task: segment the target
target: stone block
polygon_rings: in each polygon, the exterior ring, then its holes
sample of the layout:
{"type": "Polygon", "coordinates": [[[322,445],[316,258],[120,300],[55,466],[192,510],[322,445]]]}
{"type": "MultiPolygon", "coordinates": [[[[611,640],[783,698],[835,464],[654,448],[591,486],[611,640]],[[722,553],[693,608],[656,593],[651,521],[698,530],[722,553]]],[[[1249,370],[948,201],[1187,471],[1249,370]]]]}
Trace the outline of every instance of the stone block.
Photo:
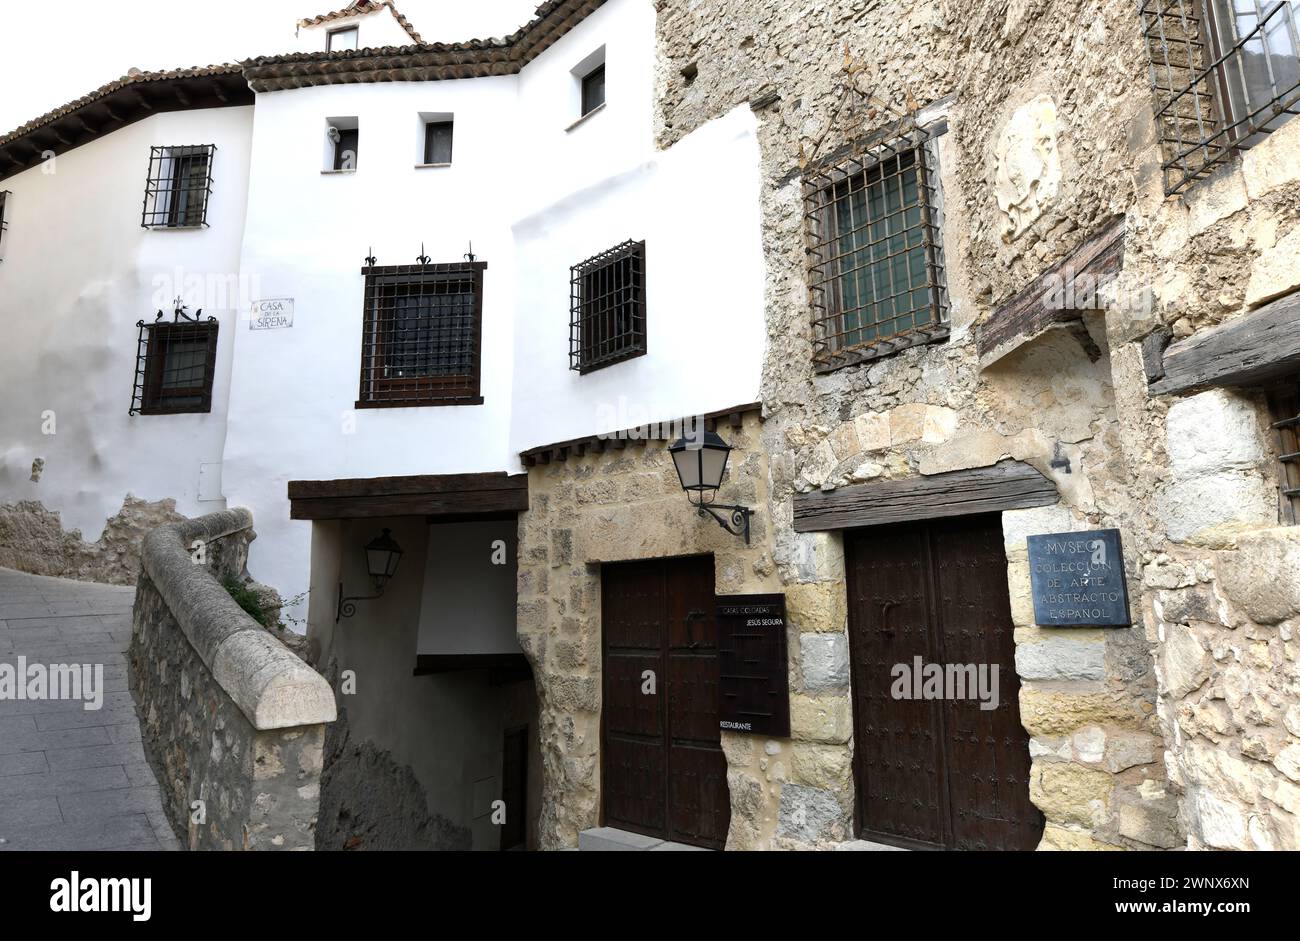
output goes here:
{"type": "Polygon", "coordinates": [[[1016,671],[1022,678],[1041,680],[1102,680],[1105,675],[1105,644],[1094,640],[1078,640],[1068,637],[1050,637],[1042,641],[1017,645],[1015,655],[1016,671]]]}
{"type": "Polygon", "coordinates": [[[1275,525],[1277,521],[1277,491],[1254,473],[1226,472],[1212,475],[1174,481],[1158,493],[1154,502],[1156,511],[1170,539],[1179,542],[1216,546],[1232,539],[1241,528],[1249,526],[1275,525]]]}
{"type": "Polygon", "coordinates": [[[1300,614],[1300,528],[1286,527],[1242,535],[1238,540],[1237,549],[1220,554],[1217,569],[1219,588],[1228,599],[1238,606],[1253,620],[1262,624],[1275,624],[1300,614]]]}
{"type": "Polygon", "coordinates": [[[1262,141],[1245,152],[1242,159],[1242,171],[1248,195],[1252,198],[1256,198],[1280,186],[1300,181],[1300,122],[1290,121],[1280,127],[1262,141]]]}
{"type": "Polygon", "coordinates": [[[896,447],[900,445],[920,441],[925,431],[925,422],[928,406],[922,403],[908,403],[892,409],[889,414],[891,444],[896,447]]]}
{"type": "Polygon", "coordinates": [[[1042,690],[1025,684],[1020,691],[1020,709],[1022,726],[1034,736],[1052,736],[1069,734],[1087,724],[1110,725],[1140,730],[1145,720],[1131,695],[1115,691],[1080,692],[1071,690],[1042,690]]]}
{"type": "Polygon", "coordinates": [[[834,632],[844,632],[847,616],[847,599],[843,582],[827,582],[794,583],[786,587],[787,616],[791,624],[801,631],[834,632]]]}
{"type": "Polygon", "coordinates": [[[1106,768],[1113,773],[1118,773],[1132,767],[1153,763],[1157,760],[1161,743],[1157,737],[1148,733],[1120,730],[1108,732],[1105,740],[1103,761],[1106,768]]]}
{"type": "Polygon", "coordinates": [[[829,696],[816,699],[796,694],[791,696],[791,737],[797,740],[837,744],[847,743],[851,733],[851,716],[848,696],[829,696]]]}
{"type": "Polygon", "coordinates": [[[1192,188],[1185,197],[1188,208],[1188,223],[1190,235],[1194,237],[1223,219],[1246,208],[1248,199],[1244,178],[1234,164],[1230,163],[1207,180],[1192,188]]]}
{"type": "Polygon", "coordinates": [[[867,452],[887,449],[891,445],[890,423],[889,414],[882,412],[872,412],[854,418],[854,425],[861,450],[867,452]]]}
{"type": "Polygon", "coordinates": [[[800,635],[800,653],[805,689],[813,693],[847,688],[849,680],[849,657],[847,637],[844,633],[825,633],[805,632],[800,635]]]}
{"type": "Polygon", "coordinates": [[[795,742],[792,747],[792,760],[791,777],[796,783],[842,794],[852,786],[852,761],[849,749],[842,745],[829,745],[801,742],[795,742]]]}
{"type": "Polygon", "coordinates": [[[1173,474],[1176,479],[1185,479],[1231,471],[1244,471],[1254,468],[1267,459],[1257,428],[1258,418],[1253,404],[1239,395],[1225,390],[1212,390],[1175,401],[1170,407],[1167,418],[1167,449],[1173,474]]]}
{"type": "Polygon", "coordinates": [[[1209,675],[1210,655],[1190,628],[1183,625],[1169,625],[1165,641],[1160,653],[1161,676],[1166,690],[1175,699],[1181,698],[1202,685],[1209,675]]]}
{"type": "Polygon", "coordinates": [[[1100,841],[1088,832],[1048,822],[1038,849],[1049,851],[1122,851],[1124,847],[1100,841]]]}
{"type": "Polygon", "coordinates": [[[1107,818],[1115,781],[1111,775],[1071,763],[1038,762],[1034,764],[1031,774],[1030,787],[1031,799],[1051,822],[1065,824],[1075,824],[1085,827],[1100,827],[1107,818]]]}
{"type": "Polygon", "coordinates": [[[664,840],[610,827],[600,827],[579,832],[578,849],[582,851],[647,851],[663,845],[664,840]]]}
{"type": "Polygon", "coordinates": [[[834,793],[817,788],[788,783],[782,784],[778,811],[777,836],[806,843],[813,843],[843,839],[848,828],[845,813],[834,793]]]}

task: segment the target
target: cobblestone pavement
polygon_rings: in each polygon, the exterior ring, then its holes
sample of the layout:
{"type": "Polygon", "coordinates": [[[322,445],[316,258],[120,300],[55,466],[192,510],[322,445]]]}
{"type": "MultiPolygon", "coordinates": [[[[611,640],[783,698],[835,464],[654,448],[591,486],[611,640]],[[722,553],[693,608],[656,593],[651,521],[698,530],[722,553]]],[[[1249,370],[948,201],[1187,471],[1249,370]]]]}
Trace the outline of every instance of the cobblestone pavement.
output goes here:
{"type": "Polygon", "coordinates": [[[22,656],[28,665],[103,664],[103,707],[88,711],[81,700],[17,699],[0,694],[0,850],[152,850],[181,848],[163,815],[159,787],[142,751],[140,724],[127,684],[125,652],[130,640],[134,588],[37,576],[0,568],[0,663],[16,665],[22,656]]]}

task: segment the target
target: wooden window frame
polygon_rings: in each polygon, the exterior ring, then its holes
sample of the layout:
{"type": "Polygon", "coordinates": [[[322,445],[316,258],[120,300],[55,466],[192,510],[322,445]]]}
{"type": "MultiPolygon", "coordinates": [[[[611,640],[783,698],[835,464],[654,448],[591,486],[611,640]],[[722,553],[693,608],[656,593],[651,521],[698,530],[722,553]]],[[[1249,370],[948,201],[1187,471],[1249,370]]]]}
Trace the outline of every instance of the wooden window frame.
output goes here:
{"type": "Polygon", "coordinates": [[[465,261],[458,263],[449,263],[390,266],[369,266],[361,269],[365,284],[359,394],[355,408],[389,408],[481,405],[484,401],[481,389],[482,355],[483,285],[487,261],[465,261]],[[462,376],[454,376],[444,383],[447,393],[439,395],[424,387],[436,384],[436,379],[428,376],[389,378],[379,378],[372,374],[385,357],[386,339],[378,325],[377,306],[382,288],[388,284],[418,283],[427,277],[437,278],[448,275],[466,275],[473,281],[473,335],[472,371],[462,376]]]}
{"type": "Polygon", "coordinates": [[[1276,450],[1279,484],[1280,515],[1283,523],[1294,526],[1300,524],[1300,375],[1296,375],[1289,383],[1267,390],[1267,396],[1270,413],[1270,423],[1274,433],[1273,444],[1276,450]]]}

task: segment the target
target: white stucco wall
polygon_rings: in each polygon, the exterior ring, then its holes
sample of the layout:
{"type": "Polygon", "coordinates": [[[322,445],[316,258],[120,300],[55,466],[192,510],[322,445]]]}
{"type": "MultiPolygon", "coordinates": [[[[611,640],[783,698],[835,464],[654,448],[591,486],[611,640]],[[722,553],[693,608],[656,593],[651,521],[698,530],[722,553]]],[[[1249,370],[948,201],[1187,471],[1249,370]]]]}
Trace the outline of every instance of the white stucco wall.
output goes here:
{"type": "Polygon", "coordinates": [[[0,356],[6,406],[0,410],[0,504],[32,499],[61,514],[63,526],[94,542],[129,493],[140,499],[176,498],[178,511],[192,516],[223,507],[218,489],[210,501],[199,500],[199,467],[204,463],[220,464],[224,439],[233,331],[232,279],[237,276],[244,217],[253,107],[160,113],[0,182],[13,195],[6,210],[10,223],[4,259],[0,264],[0,323],[5,324],[0,356]],[[158,308],[179,293],[220,320],[217,368],[211,413],[128,417],[137,355],[137,320],[152,321],[158,308]],[[217,144],[207,230],[145,230],[140,224],[151,145],[217,144]],[[39,483],[29,480],[36,457],[46,461],[39,483]],[[43,434],[43,413],[53,411],[55,434],[43,434]]]}
{"type": "Polygon", "coordinates": [[[306,589],[311,527],[288,519],[287,482],[293,480],[521,470],[517,452],[529,446],[611,429],[598,405],[617,410],[622,399],[644,404],[661,419],[735,405],[757,398],[762,334],[755,119],[744,109],[661,154],[653,144],[654,9],[643,0],[611,0],[517,75],[442,82],[354,84],[258,95],[242,274],[270,297],[295,298],[294,327],[275,331],[236,330],[232,396],[223,477],[227,499],[254,510],[258,533],[249,567],[289,597],[306,589]],[[476,256],[488,264],[483,287],[482,406],[356,409],[362,339],[363,260],[371,250],[380,265],[413,264],[423,247],[434,263],[460,261],[472,242],[476,256]],[[569,266],[628,237],[648,240],[651,355],[580,378],[567,366],[569,266]],[[422,113],[452,114],[456,125],[452,167],[418,167],[422,113]],[[356,118],[360,133],[356,172],[322,173],[327,119],[356,118]],[[608,105],[580,123],[580,65],[590,65],[604,50],[608,105]],[[698,263],[706,255],[720,259],[706,273],[698,263]]]}
{"type": "Polygon", "coordinates": [[[429,525],[419,620],[417,653],[423,655],[521,655],[516,628],[517,524],[514,520],[429,525]]]}

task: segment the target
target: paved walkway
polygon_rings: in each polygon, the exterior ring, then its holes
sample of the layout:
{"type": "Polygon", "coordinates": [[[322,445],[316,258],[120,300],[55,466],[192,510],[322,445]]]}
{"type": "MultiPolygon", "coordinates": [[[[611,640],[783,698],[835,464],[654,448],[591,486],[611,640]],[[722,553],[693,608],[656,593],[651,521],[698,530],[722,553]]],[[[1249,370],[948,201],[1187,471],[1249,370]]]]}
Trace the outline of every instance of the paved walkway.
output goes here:
{"type": "Polygon", "coordinates": [[[20,655],[30,664],[103,664],[104,687],[102,709],[86,710],[82,701],[0,699],[0,850],[144,850],[179,849],[179,843],[163,816],[159,788],[142,750],[140,725],[127,685],[125,653],[130,640],[134,589],[31,575],[0,568],[0,663],[16,664],[20,655]]]}

